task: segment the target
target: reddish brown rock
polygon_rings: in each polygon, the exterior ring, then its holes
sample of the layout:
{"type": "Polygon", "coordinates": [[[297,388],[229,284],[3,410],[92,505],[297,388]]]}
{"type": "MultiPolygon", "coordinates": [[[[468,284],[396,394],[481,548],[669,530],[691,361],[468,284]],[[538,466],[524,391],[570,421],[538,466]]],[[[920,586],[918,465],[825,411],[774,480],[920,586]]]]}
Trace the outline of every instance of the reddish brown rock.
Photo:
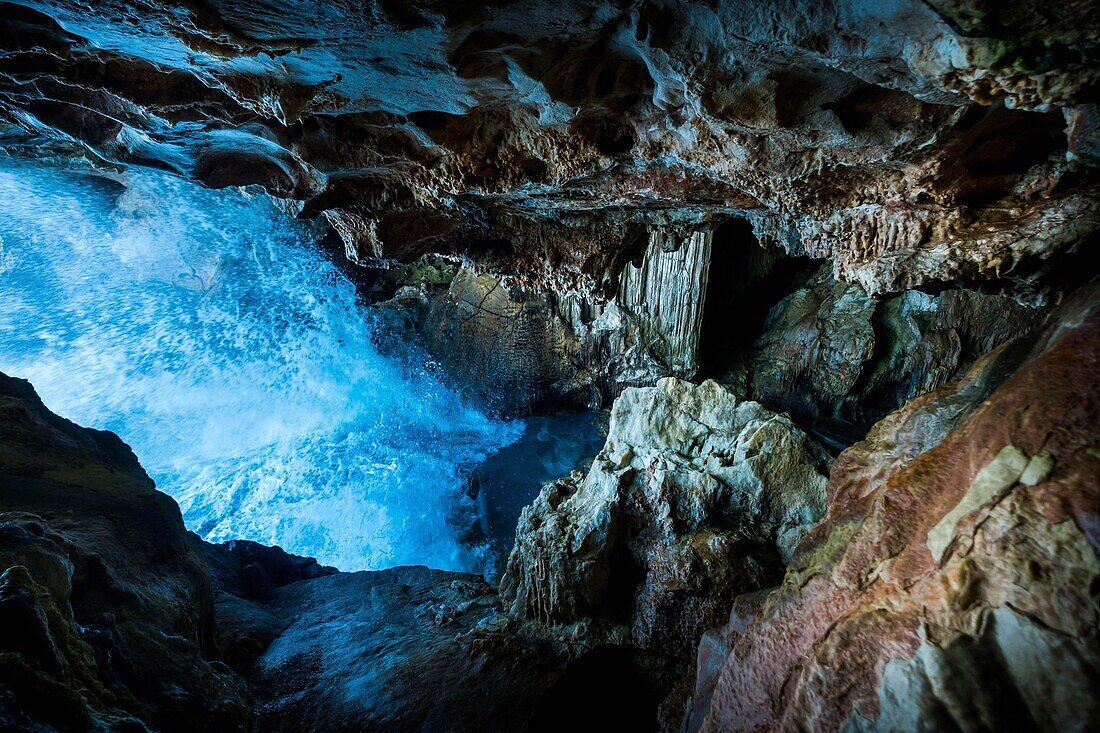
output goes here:
{"type": "Polygon", "coordinates": [[[941,729],[1086,730],[1097,717],[1100,655],[1096,598],[1100,456],[1100,318],[1095,295],[1086,293],[1067,305],[1052,326],[1033,339],[1014,341],[983,358],[964,378],[916,400],[879,423],[865,440],[842,454],[832,469],[827,517],[797,549],[783,584],[749,615],[736,611],[728,627],[701,647],[697,688],[685,722],[686,730],[937,730],[941,729]],[[715,676],[716,645],[726,659],[715,676]]]}

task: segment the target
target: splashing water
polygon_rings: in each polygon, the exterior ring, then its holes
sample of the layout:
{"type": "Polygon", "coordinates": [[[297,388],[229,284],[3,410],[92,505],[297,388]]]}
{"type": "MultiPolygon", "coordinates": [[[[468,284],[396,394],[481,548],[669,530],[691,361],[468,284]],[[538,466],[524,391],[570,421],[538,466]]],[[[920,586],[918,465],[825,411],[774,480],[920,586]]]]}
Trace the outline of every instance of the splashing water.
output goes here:
{"type": "Polygon", "coordinates": [[[130,444],[159,487],[179,500],[187,526],[211,542],[240,537],[277,545],[349,571],[415,563],[456,570],[478,570],[482,559],[460,541],[457,524],[473,522],[473,505],[463,491],[465,472],[522,433],[522,425],[495,421],[470,407],[421,368],[379,354],[371,340],[371,313],[357,303],[354,287],[316,246],[316,231],[276,211],[268,199],[234,190],[211,191],[153,172],[131,172],[120,178],[0,157],[0,371],[29,379],[52,410],[81,424],[114,431],[130,444]]]}

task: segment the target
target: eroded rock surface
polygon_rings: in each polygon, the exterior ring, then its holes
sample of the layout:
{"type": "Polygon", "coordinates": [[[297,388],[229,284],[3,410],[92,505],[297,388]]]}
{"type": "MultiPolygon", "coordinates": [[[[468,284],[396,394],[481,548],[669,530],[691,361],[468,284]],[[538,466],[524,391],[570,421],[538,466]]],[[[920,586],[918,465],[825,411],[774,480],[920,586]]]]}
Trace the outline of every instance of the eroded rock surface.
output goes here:
{"type": "Polygon", "coordinates": [[[242,731],[248,722],[248,701],[244,683],[218,660],[212,586],[202,556],[192,545],[175,502],[156,490],[130,450],[115,434],[81,428],[49,412],[27,382],[0,375],[0,664],[0,728],[7,730],[95,730],[242,731]]]}
{"type": "Polygon", "coordinates": [[[548,624],[586,623],[627,629],[607,632],[621,643],[623,632],[633,646],[676,660],[690,656],[701,631],[726,616],[735,595],[766,586],[781,573],[783,562],[824,511],[828,456],[786,417],[738,397],[711,380],[698,385],[666,377],[650,388],[629,388],[615,401],[607,443],[586,474],[580,471],[547,486],[523,514],[500,591],[512,615],[548,624]]]}
{"type": "Polygon", "coordinates": [[[420,342],[452,379],[483,403],[506,412],[607,406],[625,386],[651,385],[662,376],[693,377],[700,367],[700,344],[711,259],[711,232],[698,232],[686,237],[667,232],[653,232],[642,244],[638,262],[625,262],[615,295],[606,300],[573,288],[563,292],[517,286],[506,278],[477,270],[467,264],[434,256],[423,256],[413,265],[383,272],[374,282],[373,292],[394,293],[393,297],[375,306],[392,333],[420,342]]]}
{"type": "Polygon", "coordinates": [[[701,644],[694,702],[683,722],[687,731],[786,730],[811,722],[826,730],[1087,730],[1098,715],[1096,691],[1100,676],[1100,641],[1095,590],[1100,567],[1097,557],[1098,458],[1100,309],[1094,291],[1071,300],[1041,334],[1004,345],[978,362],[963,378],[918,399],[881,421],[864,440],[843,453],[833,466],[828,488],[829,512],[795,552],[782,585],[770,595],[740,598],[727,625],[701,644]]]}
{"type": "Polygon", "coordinates": [[[114,0],[96,2],[5,2],[0,13],[0,108],[6,120],[27,133],[69,141],[110,162],[164,167],[213,186],[260,183],[273,193],[302,201],[302,215],[328,217],[354,257],[413,260],[424,252],[473,253],[488,270],[530,283],[596,290],[618,277],[636,227],[678,227],[681,233],[732,214],[750,217],[759,237],[799,254],[830,259],[838,277],[876,294],[923,286],[977,282],[1036,302],[1088,278],[1078,268],[1097,235],[1096,2],[1081,0],[1055,14],[1034,0],[1001,4],[907,0],[883,4],[853,0],[713,3],[662,0],[616,3],[337,2],[321,4],[284,0],[183,4],[114,0]]]}
{"type": "Polygon", "coordinates": [[[860,286],[836,281],[827,268],[821,268],[805,286],[783,299],[772,310],[751,352],[751,393],[754,398],[812,421],[822,417],[868,426],[918,396],[935,389],[960,374],[978,358],[999,345],[1033,330],[1042,320],[1046,310],[1018,305],[1008,297],[956,289],[935,295],[912,291],[876,302],[860,286]]]}

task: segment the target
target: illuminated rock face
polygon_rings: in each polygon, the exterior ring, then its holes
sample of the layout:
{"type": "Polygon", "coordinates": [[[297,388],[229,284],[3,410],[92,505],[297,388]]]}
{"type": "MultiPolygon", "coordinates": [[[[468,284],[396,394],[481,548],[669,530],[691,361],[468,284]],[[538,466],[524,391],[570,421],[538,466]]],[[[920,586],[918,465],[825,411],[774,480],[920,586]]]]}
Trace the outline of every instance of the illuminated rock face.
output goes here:
{"type": "Polygon", "coordinates": [[[870,294],[969,282],[1038,302],[1082,279],[1075,263],[1097,231],[1097,187],[1089,171],[1097,161],[1095,2],[1081,0],[1055,15],[1033,0],[1001,4],[898,2],[644,2],[626,6],[582,2],[416,3],[209,2],[195,7],[113,0],[93,5],[57,1],[4,5],[0,103],[6,118],[27,131],[64,135],[111,161],[165,167],[213,186],[256,183],[301,202],[304,216],[327,216],[357,260],[384,257],[410,261],[426,251],[467,252],[489,269],[547,287],[596,290],[618,277],[636,226],[691,230],[736,213],[750,218],[759,238],[790,251],[830,260],[840,280],[860,283],[870,294]]]}
{"type": "Polygon", "coordinates": [[[690,656],[700,632],[724,618],[735,595],[769,585],[803,536],[824,513],[828,456],[785,416],[775,414],[757,403],[740,399],[711,380],[698,385],[666,377],[650,388],[628,388],[616,401],[605,446],[586,473],[578,472],[545,486],[540,496],[523,513],[501,588],[505,605],[514,616],[560,626],[588,618],[612,628],[624,626],[632,645],[651,653],[681,660],[690,656]]]}
{"type": "Polygon", "coordinates": [[[507,412],[613,406],[609,440],[588,469],[550,482],[524,514],[499,592],[476,577],[412,567],[348,575],[247,542],[212,548],[188,537],[176,509],[116,440],[56,419],[23,384],[5,380],[0,404],[0,727],[20,730],[148,727],[167,730],[532,730],[622,726],[624,716],[674,731],[1087,729],[1100,715],[1097,588],[1100,327],[1091,255],[1100,237],[1098,4],[929,0],[530,2],[209,0],[199,3],[43,0],[0,3],[0,147],[14,154],[90,155],[99,164],[163,168],[212,187],[260,185],[291,215],[328,222],[379,316],[400,334],[417,338],[457,386],[507,412]]]}
{"type": "Polygon", "coordinates": [[[708,635],[700,648],[694,698],[685,719],[687,730],[781,730],[812,719],[821,729],[872,730],[988,729],[1085,730],[1098,713],[1094,691],[1100,670],[1095,587],[1100,570],[1097,560],[1097,440],[1100,409],[1095,372],[1100,311],[1095,290],[1069,302],[1048,329],[989,353],[962,379],[915,400],[876,425],[867,438],[842,454],[832,468],[827,515],[795,552],[782,584],[768,595],[739,599],[727,626],[708,635]]]}

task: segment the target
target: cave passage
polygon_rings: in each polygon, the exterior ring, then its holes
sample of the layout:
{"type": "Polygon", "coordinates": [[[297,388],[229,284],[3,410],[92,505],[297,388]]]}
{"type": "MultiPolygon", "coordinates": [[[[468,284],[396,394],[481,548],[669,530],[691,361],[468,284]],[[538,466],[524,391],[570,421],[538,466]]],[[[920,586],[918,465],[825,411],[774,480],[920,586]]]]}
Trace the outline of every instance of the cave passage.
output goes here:
{"type": "Polygon", "coordinates": [[[212,191],[163,174],[139,171],[111,177],[88,169],[0,158],[0,216],[6,221],[0,241],[0,371],[31,380],[50,408],[81,424],[114,431],[129,443],[158,486],[179,501],[187,526],[209,541],[249,538],[352,571],[418,563],[449,570],[482,570],[486,552],[462,540],[460,527],[474,523],[474,504],[465,491],[465,473],[523,432],[522,423],[495,420],[467,404],[416,362],[381,356],[372,342],[372,314],[357,301],[354,288],[317,244],[320,232],[279,212],[266,196],[251,196],[237,189],[212,191]]]}

